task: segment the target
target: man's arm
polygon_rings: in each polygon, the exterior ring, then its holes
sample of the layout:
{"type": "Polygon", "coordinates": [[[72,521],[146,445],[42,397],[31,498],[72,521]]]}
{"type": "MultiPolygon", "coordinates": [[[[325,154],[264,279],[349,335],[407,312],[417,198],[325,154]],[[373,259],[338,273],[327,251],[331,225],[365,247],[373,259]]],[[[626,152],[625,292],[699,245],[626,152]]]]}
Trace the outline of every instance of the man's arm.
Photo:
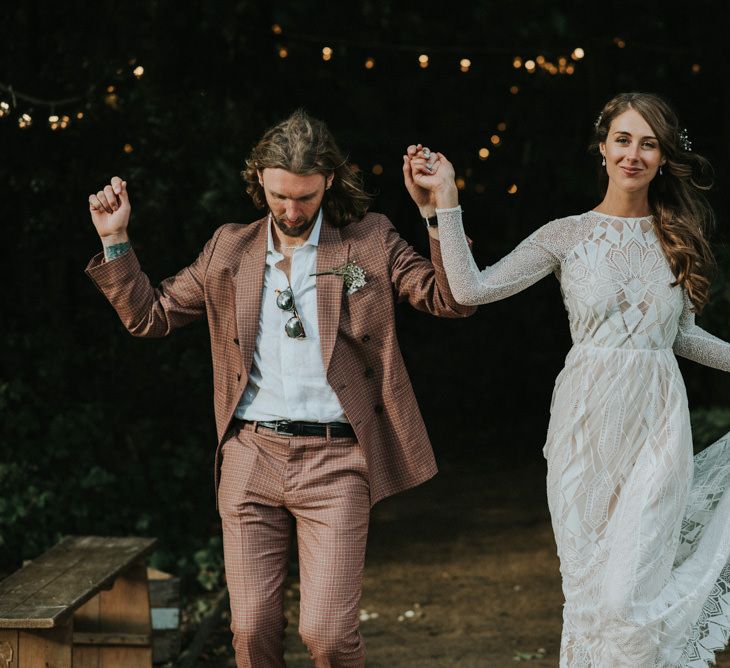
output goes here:
{"type": "MultiPolygon", "coordinates": [[[[473,314],[477,310],[473,307],[460,305],[454,298],[448,283],[442,261],[438,230],[436,227],[428,227],[431,256],[430,261],[421,256],[397,234],[391,223],[386,218],[387,226],[382,236],[391,272],[391,280],[395,288],[399,301],[407,300],[416,308],[442,317],[465,317],[473,314]]],[[[422,219],[436,217],[436,195],[428,189],[420,186],[414,181],[411,162],[419,156],[431,155],[430,150],[420,144],[409,146],[403,156],[403,173],[405,186],[419,210],[422,219]]]]}
{"type": "Polygon", "coordinates": [[[115,176],[109,185],[94,195],[88,196],[92,220],[105,250],[93,258],[85,271],[115,309],[126,328],[135,336],[161,337],[167,335],[174,329],[205,315],[204,280],[212,253],[222,228],[217,231],[194,262],[176,275],[165,280],[155,289],[141,269],[136,255],[131,247],[127,231],[131,209],[125,181],[115,176]]]}
{"type": "Polygon", "coordinates": [[[383,229],[379,235],[388,261],[392,283],[399,301],[406,301],[419,310],[441,317],[466,317],[476,312],[476,307],[458,304],[451,293],[441,259],[441,251],[437,236],[430,234],[431,261],[419,254],[400,236],[387,218],[383,217],[383,229]]]}

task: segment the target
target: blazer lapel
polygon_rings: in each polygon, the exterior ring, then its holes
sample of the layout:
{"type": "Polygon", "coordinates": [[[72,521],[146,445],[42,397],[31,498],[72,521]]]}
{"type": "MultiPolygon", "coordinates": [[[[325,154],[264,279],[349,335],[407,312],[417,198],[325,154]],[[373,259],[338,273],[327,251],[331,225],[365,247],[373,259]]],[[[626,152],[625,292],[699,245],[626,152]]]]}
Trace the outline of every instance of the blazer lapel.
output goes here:
{"type": "Polygon", "coordinates": [[[252,363],[259,323],[266,258],[268,235],[268,217],[259,224],[259,228],[251,241],[244,247],[238,268],[236,280],[236,315],[240,346],[243,358],[243,368],[248,375],[252,363]]]}
{"type": "MultiPolygon", "coordinates": [[[[343,296],[345,292],[342,277],[335,275],[321,275],[316,277],[317,297],[317,313],[322,356],[325,372],[327,372],[338,332],[340,315],[343,296]]],[[[343,242],[341,230],[329,224],[325,218],[322,225],[317,253],[317,273],[325,272],[342,265],[348,261],[349,251],[349,244],[343,242]]]]}

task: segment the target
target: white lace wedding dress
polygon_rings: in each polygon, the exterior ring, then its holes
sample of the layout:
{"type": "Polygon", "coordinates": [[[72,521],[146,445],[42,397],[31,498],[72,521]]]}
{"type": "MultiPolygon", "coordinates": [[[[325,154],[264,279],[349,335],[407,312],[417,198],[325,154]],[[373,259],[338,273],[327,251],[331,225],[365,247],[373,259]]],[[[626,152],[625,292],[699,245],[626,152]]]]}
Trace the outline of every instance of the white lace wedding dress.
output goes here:
{"type": "Polygon", "coordinates": [[[694,458],[687,399],[675,354],[730,372],[730,345],[696,326],[690,303],[682,287],[669,287],[674,278],[649,218],[619,218],[593,212],[555,220],[539,229],[496,264],[479,272],[465,239],[459,208],[438,211],[442,254],[449,282],[456,299],[463,304],[481,304],[508,297],[553,272],[558,276],[574,342],[555,384],[545,454],[548,463],[547,494],[561,566],[565,599],[560,666],[602,668],[704,667],[714,660],[714,652],[725,647],[730,630],[730,433],[694,458]]]}

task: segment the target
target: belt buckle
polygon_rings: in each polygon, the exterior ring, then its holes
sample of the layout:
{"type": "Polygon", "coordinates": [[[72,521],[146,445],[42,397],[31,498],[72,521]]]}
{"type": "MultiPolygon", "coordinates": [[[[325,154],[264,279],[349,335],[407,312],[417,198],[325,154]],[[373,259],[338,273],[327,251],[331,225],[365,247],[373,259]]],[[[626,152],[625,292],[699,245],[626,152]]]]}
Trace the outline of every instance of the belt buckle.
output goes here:
{"type": "Polygon", "coordinates": [[[288,420],[280,420],[275,423],[275,430],[274,430],[277,435],[292,436],[296,435],[291,431],[291,425],[292,421],[288,420]]]}

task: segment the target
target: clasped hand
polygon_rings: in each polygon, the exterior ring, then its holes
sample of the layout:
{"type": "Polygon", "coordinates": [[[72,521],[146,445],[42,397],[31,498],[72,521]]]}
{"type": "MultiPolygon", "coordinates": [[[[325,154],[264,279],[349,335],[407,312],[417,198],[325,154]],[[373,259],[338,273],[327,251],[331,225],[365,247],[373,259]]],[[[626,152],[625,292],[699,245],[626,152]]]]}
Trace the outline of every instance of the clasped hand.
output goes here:
{"type": "Polygon", "coordinates": [[[441,152],[434,152],[420,144],[408,146],[407,151],[403,158],[404,182],[409,193],[424,217],[434,216],[435,208],[450,208],[458,205],[458,193],[455,181],[455,174],[453,166],[441,152]]]}

